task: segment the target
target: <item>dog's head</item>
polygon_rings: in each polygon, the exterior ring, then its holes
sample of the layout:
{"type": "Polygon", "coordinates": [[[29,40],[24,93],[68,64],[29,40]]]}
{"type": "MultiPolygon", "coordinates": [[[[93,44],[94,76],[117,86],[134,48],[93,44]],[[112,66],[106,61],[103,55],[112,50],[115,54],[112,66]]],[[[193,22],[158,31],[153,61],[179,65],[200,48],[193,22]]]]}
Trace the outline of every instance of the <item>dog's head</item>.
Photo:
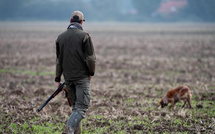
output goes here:
{"type": "Polygon", "coordinates": [[[162,98],[159,102],[160,106],[161,104],[161,108],[162,108],[168,105],[168,104],[163,101],[163,100],[162,98]]]}

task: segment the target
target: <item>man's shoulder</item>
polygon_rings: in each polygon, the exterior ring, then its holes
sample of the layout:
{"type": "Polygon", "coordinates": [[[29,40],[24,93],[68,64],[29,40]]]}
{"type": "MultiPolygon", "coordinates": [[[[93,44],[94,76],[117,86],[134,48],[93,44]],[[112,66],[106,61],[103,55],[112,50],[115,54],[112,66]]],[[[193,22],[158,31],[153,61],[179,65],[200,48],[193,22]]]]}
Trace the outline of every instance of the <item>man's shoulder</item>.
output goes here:
{"type": "Polygon", "coordinates": [[[67,34],[67,30],[58,35],[58,39],[59,39],[66,35],[67,34]]]}
{"type": "Polygon", "coordinates": [[[78,30],[80,29],[76,30],[80,33],[84,34],[88,34],[89,36],[89,33],[88,32],[84,30],[78,30]]]}
{"type": "Polygon", "coordinates": [[[56,41],[58,41],[62,39],[66,38],[70,36],[78,36],[83,38],[87,38],[85,37],[89,38],[90,36],[88,32],[83,30],[75,29],[67,29],[67,30],[60,34],[58,36],[56,41]]]}
{"type": "Polygon", "coordinates": [[[89,33],[87,31],[78,29],[67,29],[67,30],[60,34],[59,36],[64,36],[66,33],[66,35],[69,34],[80,34],[87,35],[85,34],[89,35],[89,33]]]}
{"type": "Polygon", "coordinates": [[[90,37],[89,33],[87,31],[81,30],[77,30],[76,33],[78,36],[85,40],[85,39],[90,37]]]}

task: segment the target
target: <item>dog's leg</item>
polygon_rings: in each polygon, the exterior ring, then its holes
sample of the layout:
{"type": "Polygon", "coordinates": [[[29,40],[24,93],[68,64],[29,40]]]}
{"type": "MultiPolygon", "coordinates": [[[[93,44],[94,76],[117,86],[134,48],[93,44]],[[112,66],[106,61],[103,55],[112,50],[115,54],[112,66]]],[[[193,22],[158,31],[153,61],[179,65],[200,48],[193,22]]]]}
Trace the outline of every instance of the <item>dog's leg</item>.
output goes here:
{"type": "Polygon", "coordinates": [[[187,101],[188,100],[184,100],[184,103],[182,107],[180,108],[184,108],[185,105],[187,101]]]}
{"type": "Polygon", "coordinates": [[[188,100],[189,108],[192,109],[191,101],[191,97],[189,97],[188,100]]]}
{"type": "Polygon", "coordinates": [[[189,108],[192,109],[191,101],[192,95],[193,94],[189,93],[188,96],[187,100],[189,105],[189,108]]]}
{"type": "Polygon", "coordinates": [[[174,110],[175,102],[173,100],[171,107],[172,110],[174,110]]]}

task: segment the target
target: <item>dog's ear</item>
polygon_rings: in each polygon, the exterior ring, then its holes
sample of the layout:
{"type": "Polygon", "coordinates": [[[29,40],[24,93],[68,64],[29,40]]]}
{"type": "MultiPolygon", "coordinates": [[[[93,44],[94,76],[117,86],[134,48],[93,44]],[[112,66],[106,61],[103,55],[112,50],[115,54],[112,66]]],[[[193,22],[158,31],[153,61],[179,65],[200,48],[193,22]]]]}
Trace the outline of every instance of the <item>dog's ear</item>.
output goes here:
{"type": "Polygon", "coordinates": [[[163,108],[169,104],[165,103],[164,103],[163,99],[161,102],[161,108],[163,108]]]}
{"type": "Polygon", "coordinates": [[[159,104],[162,105],[162,99],[160,99],[159,104]]]}
{"type": "Polygon", "coordinates": [[[158,109],[161,109],[162,107],[162,98],[161,100],[160,98],[159,103],[158,109]]]}
{"type": "Polygon", "coordinates": [[[159,102],[162,109],[163,108],[168,105],[166,103],[165,104],[162,98],[159,102]]]}

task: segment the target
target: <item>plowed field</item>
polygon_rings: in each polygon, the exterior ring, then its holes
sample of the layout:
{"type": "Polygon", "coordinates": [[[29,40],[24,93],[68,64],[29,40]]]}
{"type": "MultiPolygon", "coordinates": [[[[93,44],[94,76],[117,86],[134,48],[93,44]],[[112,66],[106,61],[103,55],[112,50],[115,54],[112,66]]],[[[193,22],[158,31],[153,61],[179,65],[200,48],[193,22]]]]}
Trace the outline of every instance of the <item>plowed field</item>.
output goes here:
{"type": "MultiPolygon", "coordinates": [[[[91,105],[87,113],[87,117],[82,122],[82,129],[83,133],[114,134],[168,133],[215,133],[215,24],[143,24],[139,23],[107,24],[86,23],[83,28],[91,34],[94,45],[97,58],[96,73],[91,82],[91,105]],[[181,110],[182,102],[178,102],[174,110],[171,110],[167,107],[160,110],[158,102],[167,91],[181,85],[186,85],[191,88],[192,96],[192,103],[193,109],[183,108],[181,110]]],[[[53,99],[39,114],[36,109],[56,90],[56,85],[54,81],[55,73],[55,41],[58,35],[64,31],[68,24],[55,22],[49,23],[48,22],[38,23],[23,22],[11,23],[1,22],[0,27],[0,133],[65,133],[64,126],[71,113],[71,109],[68,105],[67,101],[64,97],[63,92],[53,99]]]]}

